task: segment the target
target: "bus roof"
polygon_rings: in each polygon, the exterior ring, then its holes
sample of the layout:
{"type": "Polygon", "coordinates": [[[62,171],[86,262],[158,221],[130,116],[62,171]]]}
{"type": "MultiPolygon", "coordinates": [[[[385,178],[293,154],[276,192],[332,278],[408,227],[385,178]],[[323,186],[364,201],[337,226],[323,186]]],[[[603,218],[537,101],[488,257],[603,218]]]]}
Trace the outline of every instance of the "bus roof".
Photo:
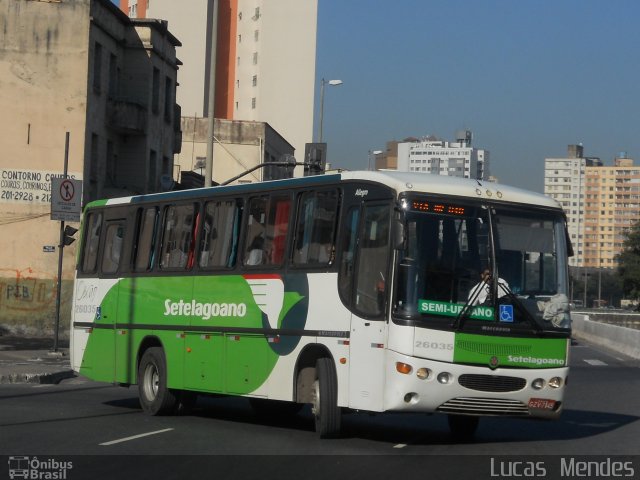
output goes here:
{"type": "Polygon", "coordinates": [[[551,208],[560,209],[560,204],[546,195],[510,186],[485,181],[415,172],[381,171],[348,171],[339,173],[237,185],[210,187],[100,200],[89,203],[87,207],[133,203],[156,200],[175,200],[204,197],[209,193],[218,193],[241,194],[281,187],[297,187],[330,184],[345,180],[368,181],[383,184],[395,190],[397,194],[404,192],[439,194],[476,199],[500,201],[511,203],[535,205],[551,208]]]}
{"type": "Polygon", "coordinates": [[[492,182],[449,176],[443,176],[426,173],[412,172],[384,171],[369,172],[343,172],[342,180],[351,179],[371,180],[386,184],[398,192],[421,192],[489,200],[502,201],[512,203],[528,204],[560,209],[560,204],[552,198],[542,194],[519,188],[492,182]]]}

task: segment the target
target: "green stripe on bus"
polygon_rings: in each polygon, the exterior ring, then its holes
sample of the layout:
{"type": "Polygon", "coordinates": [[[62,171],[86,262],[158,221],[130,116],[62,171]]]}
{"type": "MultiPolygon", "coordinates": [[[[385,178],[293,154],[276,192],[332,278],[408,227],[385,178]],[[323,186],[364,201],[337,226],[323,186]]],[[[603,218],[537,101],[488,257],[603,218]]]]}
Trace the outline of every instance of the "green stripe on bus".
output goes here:
{"type": "MultiPolygon", "coordinates": [[[[299,341],[301,336],[287,336],[280,345],[270,343],[264,332],[271,330],[266,316],[257,304],[249,284],[243,276],[203,277],[168,277],[124,278],[112,287],[102,302],[84,353],[80,373],[95,380],[125,383],[135,383],[137,355],[142,340],[149,336],[158,337],[165,351],[170,388],[193,388],[224,393],[245,394],[253,392],[267,380],[281,354],[288,354],[299,341]],[[201,332],[211,330],[211,341],[205,344],[201,338],[201,332]],[[224,374],[229,382],[219,384],[219,375],[224,374]],[[223,364],[210,363],[218,357],[223,364]],[[211,381],[195,381],[203,377],[211,381]],[[224,364],[224,372],[218,372],[224,364]]],[[[289,312],[305,298],[296,291],[284,291],[281,308],[278,304],[275,330],[288,331],[289,312]]],[[[304,331],[304,324],[295,326],[298,331],[304,331]]]]}
{"type": "Polygon", "coordinates": [[[463,363],[487,365],[493,367],[555,368],[564,367],[567,363],[567,339],[499,337],[459,333],[455,334],[454,363],[463,363]]]}

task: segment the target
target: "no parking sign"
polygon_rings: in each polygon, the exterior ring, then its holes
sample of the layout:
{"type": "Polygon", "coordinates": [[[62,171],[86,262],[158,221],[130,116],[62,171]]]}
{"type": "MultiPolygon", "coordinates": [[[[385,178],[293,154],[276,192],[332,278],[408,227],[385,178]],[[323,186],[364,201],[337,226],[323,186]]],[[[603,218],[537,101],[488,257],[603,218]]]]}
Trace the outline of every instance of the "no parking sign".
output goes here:
{"type": "Polygon", "coordinates": [[[52,178],[51,201],[51,220],[79,222],[81,213],[82,181],[66,178],[52,178]]]}

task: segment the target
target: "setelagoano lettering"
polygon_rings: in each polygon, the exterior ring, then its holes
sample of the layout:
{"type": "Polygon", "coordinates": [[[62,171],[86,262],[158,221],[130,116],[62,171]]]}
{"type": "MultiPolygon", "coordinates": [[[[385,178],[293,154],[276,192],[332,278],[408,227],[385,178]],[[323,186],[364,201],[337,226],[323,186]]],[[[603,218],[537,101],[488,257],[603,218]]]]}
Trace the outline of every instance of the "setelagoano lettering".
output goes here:
{"type": "Polygon", "coordinates": [[[191,302],[186,302],[182,299],[176,302],[171,299],[166,299],[164,303],[165,310],[163,316],[193,316],[201,318],[206,321],[212,317],[244,317],[246,314],[246,303],[202,303],[192,299],[191,302]]]}
{"type": "Polygon", "coordinates": [[[508,355],[508,362],[519,363],[531,364],[542,365],[544,364],[549,365],[556,365],[563,366],[566,360],[554,358],[542,358],[530,357],[516,356],[508,355]]]}

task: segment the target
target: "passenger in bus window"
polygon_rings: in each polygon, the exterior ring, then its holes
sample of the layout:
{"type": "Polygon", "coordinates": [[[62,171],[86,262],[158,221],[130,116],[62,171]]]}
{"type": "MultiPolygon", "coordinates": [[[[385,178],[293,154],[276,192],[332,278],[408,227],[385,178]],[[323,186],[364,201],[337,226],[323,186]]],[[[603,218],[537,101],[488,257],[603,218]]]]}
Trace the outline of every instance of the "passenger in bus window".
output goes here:
{"type": "MultiPolygon", "coordinates": [[[[481,277],[481,281],[475,286],[471,290],[468,297],[472,306],[485,304],[491,298],[491,284],[492,274],[489,268],[482,269],[481,277]]],[[[498,297],[501,298],[508,295],[509,289],[508,283],[503,278],[498,278],[498,297]]]]}
{"type": "Polygon", "coordinates": [[[264,244],[264,237],[259,235],[254,238],[249,247],[248,252],[245,263],[247,265],[259,265],[263,264],[265,259],[264,244]]]}
{"type": "Polygon", "coordinates": [[[329,251],[330,245],[327,245],[313,242],[304,244],[302,248],[298,252],[298,263],[316,263],[325,264],[329,263],[330,257],[329,251]]]}

